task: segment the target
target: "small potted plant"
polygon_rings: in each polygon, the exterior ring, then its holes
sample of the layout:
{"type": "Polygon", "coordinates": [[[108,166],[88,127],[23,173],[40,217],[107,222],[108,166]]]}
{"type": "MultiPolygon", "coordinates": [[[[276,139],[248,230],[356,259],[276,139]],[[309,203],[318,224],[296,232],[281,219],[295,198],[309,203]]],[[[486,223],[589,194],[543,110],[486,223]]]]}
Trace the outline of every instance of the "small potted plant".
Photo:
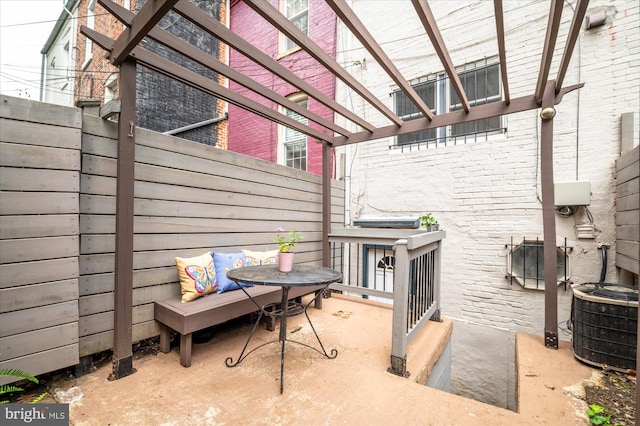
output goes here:
{"type": "Polygon", "coordinates": [[[287,234],[289,238],[288,241],[283,233],[285,232],[283,228],[278,227],[276,230],[277,234],[276,241],[279,247],[278,258],[279,270],[282,272],[291,272],[293,261],[293,254],[291,250],[297,242],[301,241],[304,239],[299,231],[289,231],[287,234]]]}
{"type": "Polygon", "coordinates": [[[438,222],[432,214],[433,213],[425,213],[424,215],[420,216],[421,225],[425,227],[426,228],[428,232],[436,231],[440,228],[438,222]]]}

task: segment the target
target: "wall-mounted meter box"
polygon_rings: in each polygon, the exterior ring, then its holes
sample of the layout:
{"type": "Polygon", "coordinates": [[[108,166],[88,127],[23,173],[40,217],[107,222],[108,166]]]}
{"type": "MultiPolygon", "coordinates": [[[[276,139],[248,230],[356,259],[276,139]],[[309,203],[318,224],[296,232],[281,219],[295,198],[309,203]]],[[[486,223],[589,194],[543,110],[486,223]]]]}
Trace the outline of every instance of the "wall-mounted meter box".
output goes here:
{"type": "Polygon", "coordinates": [[[590,205],[591,187],[589,181],[575,181],[573,182],[563,182],[554,184],[554,190],[555,206],[585,206],[590,205]]]}

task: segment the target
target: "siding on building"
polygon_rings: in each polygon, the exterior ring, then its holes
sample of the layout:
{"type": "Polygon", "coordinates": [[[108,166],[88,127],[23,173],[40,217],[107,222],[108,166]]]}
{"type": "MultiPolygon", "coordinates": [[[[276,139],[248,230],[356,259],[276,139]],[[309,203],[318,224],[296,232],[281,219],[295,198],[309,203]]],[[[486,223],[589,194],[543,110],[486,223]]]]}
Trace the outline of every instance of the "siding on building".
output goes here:
{"type": "MultiPolygon", "coordinates": [[[[265,53],[274,58],[297,75],[309,82],[330,98],[334,98],[335,88],[335,77],[303,51],[299,50],[284,56],[279,56],[278,47],[278,31],[243,2],[235,1],[231,5],[230,23],[232,31],[251,43],[265,53]]],[[[277,124],[229,104],[229,133],[228,146],[229,150],[273,162],[278,162],[278,137],[281,130],[277,124]]],[[[336,16],[325,2],[309,1],[309,37],[313,40],[326,52],[335,58],[336,40],[336,16]]],[[[229,60],[231,67],[245,74],[281,95],[286,96],[297,93],[298,89],[283,81],[231,49],[229,60]]],[[[322,173],[322,145],[308,137],[308,150],[307,171],[318,174],[322,173]]],[[[333,112],[323,105],[313,99],[309,99],[308,109],[333,122],[333,112]]],[[[265,100],[243,88],[234,82],[230,82],[229,87],[272,108],[278,108],[273,102],[265,100]]],[[[279,7],[279,0],[269,0],[275,7],[279,7]]],[[[318,127],[313,122],[311,126],[318,127]]]]}

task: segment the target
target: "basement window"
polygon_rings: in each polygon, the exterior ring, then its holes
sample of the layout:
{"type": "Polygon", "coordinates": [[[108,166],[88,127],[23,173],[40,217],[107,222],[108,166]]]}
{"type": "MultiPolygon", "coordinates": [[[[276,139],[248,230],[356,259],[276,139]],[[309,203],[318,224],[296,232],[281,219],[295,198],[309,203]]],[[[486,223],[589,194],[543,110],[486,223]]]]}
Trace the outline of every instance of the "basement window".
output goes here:
{"type": "MultiPolygon", "coordinates": [[[[537,239],[524,239],[520,244],[514,244],[512,236],[510,244],[506,245],[508,249],[507,258],[507,273],[506,277],[512,285],[514,281],[523,287],[529,289],[545,289],[544,274],[544,241],[537,239]]],[[[557,285],[564,284],[566,289],[566,284],[569,283],[569,269],[570,265],[568,253],[571,249],[567,244],[565,239],[564,245],[556,247],[557,273],[557,285]]]]}

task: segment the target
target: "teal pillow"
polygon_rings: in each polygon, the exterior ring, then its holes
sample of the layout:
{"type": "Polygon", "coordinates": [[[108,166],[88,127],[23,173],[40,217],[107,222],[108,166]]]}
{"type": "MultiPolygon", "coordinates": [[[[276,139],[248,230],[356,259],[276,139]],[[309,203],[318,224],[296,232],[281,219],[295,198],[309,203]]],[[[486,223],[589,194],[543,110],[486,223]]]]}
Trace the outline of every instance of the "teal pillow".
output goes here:
{"type": "MultiPolygon", "coordinates": [[[[218,286],[217,293],[222,293],[227,291],[240,289],[240,286],[228,278],[226,274],[229,270],[246,266],[246,259],[243,252],[231,253],[221,253],[211,252],[214,262],[214,266],[216,273],[216,279],[218,286]]],[[[244,287],[250,287],[253,285],[241,284],[244,287]]]]}

